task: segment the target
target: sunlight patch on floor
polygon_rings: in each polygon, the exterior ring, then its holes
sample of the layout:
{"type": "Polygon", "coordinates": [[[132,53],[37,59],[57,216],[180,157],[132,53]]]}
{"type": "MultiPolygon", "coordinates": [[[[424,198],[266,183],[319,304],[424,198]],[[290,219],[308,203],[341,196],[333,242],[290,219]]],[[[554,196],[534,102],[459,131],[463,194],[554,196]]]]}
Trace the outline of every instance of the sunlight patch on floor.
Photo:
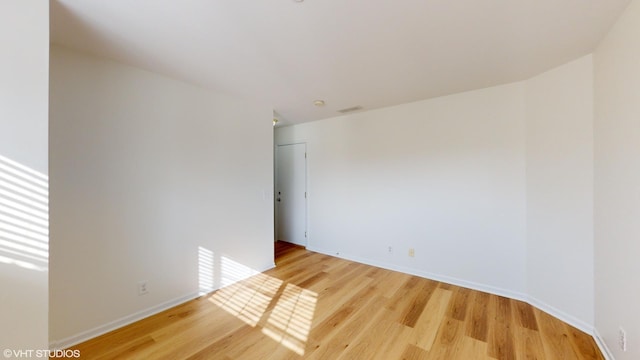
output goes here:
{"type": "Polygon", "coordinates": [[[303,356],[311,327],[317,301],[317,293],[300,287],[290,283],[286,284],[281,280],[263,273],[251,274],[251,270],[239,263],[222,256],[217,262],[213,252],[200,246],[198,255],[199,259],[199,283],[201,293],[217,285],[214,280],[220,279],[221,288],[210,295],[209,301],[245,323],[252,327],[263,327],[261,332],[275,341],[298,354],[303,356]]]}
{"type": "Polygon", "coordinates": [[[272,299],[275,295],[282,284],[281,280],[262,274],[258,274],[248,279],[223,288],[213,293],[209,300],[210,301],[249,325],[255,327],[261,319],[272,299]]]}
{"type": "Polygon", "coordinates": [[[268,336],[300,355],[303,355],[310,330],[317,301],[317,295],[314,291],[307,290],[292,284],[287,284],[268,320],[262,331],[268,336]]]}

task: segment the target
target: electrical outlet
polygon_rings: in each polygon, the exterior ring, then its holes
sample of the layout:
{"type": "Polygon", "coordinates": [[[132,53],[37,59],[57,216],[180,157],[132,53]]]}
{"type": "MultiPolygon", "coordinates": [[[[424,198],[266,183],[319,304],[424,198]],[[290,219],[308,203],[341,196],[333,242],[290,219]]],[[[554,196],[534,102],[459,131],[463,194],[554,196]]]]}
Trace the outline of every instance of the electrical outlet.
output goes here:
{"type": "Polygon", "coordinates": [[[148,293],[148,290],[147,281],[142,281],[138,282],[138,294],[139,296],[144,295],[148,293]]]}
{"type": "Polygon", "coordinates": [[[619,345],[620,349],[624,352],[628,351],[627,350],[627,343],[626,334],[625,330],[621,327],[619,329],[619,339],[618,337],[619,345]]]}
{"type": "Polygon", "coordinates": [[[408,252],[408,256],[410,257],[414,257],[415,255],[415,250],[414,248],[410,248],[408,252]]]}
{"type": "Polygon", "coordinates": [[[393,253],[393,249],[392,246],[389,246],[388,248],[388,252],[389,254],[393,253]]]}

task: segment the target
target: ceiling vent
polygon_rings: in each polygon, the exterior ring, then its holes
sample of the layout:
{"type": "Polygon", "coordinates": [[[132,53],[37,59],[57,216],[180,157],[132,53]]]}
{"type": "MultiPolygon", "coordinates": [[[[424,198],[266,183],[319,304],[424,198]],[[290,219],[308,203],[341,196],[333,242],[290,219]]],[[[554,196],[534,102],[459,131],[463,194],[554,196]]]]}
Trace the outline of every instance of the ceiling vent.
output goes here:
{"type": "Polygon", "coordinates": [[[362,106],[355,106],[353,107],[347,108],[339,110],[338,111],[339,113],[343,113],[344,114],[360,110],[364,109],[363,108],[362,106]]]}

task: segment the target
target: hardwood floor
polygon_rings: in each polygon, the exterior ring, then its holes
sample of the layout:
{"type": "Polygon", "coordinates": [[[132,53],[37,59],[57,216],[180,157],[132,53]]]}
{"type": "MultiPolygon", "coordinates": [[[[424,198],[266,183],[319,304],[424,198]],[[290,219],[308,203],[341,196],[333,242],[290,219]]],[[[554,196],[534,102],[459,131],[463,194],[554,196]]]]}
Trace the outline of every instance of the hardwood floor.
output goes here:
{"type": "Polygon", "coordinates": [[[276,268],[74,347],[80,351],[83,359],[399,359],[603,359],[592,337],[523,302],[319,254],[285,243],[278,243],[276,247],[276,268]]]}

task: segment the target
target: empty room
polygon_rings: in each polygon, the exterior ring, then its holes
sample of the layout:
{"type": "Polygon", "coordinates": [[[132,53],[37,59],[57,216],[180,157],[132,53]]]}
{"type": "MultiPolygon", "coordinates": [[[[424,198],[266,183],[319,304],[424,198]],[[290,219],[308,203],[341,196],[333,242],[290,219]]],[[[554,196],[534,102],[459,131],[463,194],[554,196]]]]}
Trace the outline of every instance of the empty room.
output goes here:
{"type": "Polygon", "coordinates": [[[0,11],[0,349],[4,358],[157,359],[640,359],[640,0],[388,1],[287,0],[246,2],[225,0],[152,1],[138,0],[1,0],[0,11]]]}

